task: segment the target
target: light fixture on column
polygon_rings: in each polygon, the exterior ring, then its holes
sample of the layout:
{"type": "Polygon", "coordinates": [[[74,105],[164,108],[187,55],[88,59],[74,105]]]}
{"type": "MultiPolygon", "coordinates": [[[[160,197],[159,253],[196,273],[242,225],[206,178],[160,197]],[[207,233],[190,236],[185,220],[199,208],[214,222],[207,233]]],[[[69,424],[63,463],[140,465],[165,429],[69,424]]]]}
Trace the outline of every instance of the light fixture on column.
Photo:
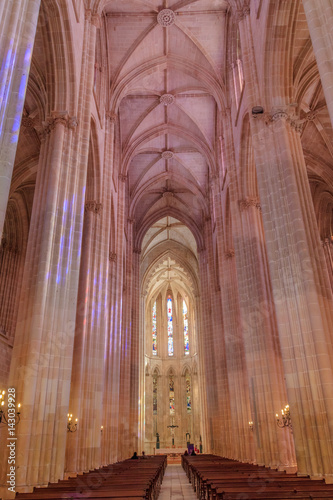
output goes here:
{"type": "Polygon", "coordinates": [[[101,428],[101,432],[103,432],[103,428],[104,428],[102,424],[101,428]]]}
{"type": "Polygon", "coordinates": [[[282,428],[285,427],[290,427],[292,430],[292,426],[291,419],[289,405],[286,405],[284,409],[281,410],[281,417],[280,419],[278,414],[276,414],[276,420],[278,427],[282,428]]]}
{"type": "Polygon", "coordinates": [[[8,398],[9,398],[10,407],[5,410],[5,400],[4,402],[5,391],[0,389],[0,424],[11,425],[9,426],[17,425],[20,420],[20,410],[21,406],[20,402],[17,406],[18,411],[16,411],[15,401],[15,397],[9,394],[8,398]]]}
{"type": "Polygon", "coordinates": [[[249,428],[252,432],[254,427],[253,421],[249,421],[249,428]]]}
{"type": "Polygon", "coordinates": [[[76,432],[77,430],[77,426],[78,420],[76,417],[75,422],[74,424],[73,419],[72,413],[67,415],[68,419],[67,428],[67,432],[76,432]]]}

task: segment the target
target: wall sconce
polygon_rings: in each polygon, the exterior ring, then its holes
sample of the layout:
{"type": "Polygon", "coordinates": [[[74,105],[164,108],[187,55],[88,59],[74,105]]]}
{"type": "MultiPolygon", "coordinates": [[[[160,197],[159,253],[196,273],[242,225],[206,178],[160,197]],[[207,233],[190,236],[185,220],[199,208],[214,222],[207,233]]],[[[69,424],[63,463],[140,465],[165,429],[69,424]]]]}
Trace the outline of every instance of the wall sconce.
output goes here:
{"type": "Polygon", "coordinates": [[[102,424],[101,429],[101,431],[102,433],[104,428],[102,424]]]}
{"type": "Polygon", "coordinates": [[[263,107],[259,105],[260,106],[254,106],[252,109],[252,114],[253,118],[257,118],[257,116],[263,114],[264,112],[264,111],[263,107]]]}
{"type": "Polygon", "coordinates": [[[252,432],[254,428],[254,425],[253,421],[249,421],[249,428],[252,432]]]}
{"type": "MultiPolygon", "coordinates": [[[[14,399],[13,403],[9,402],[13,407],[5,409],[4,410],[5,403],[4,398],[5,392],[4,390],[0,391],[0,424],[4,423],[2,424],[8,425],[8,420],[10,420],[10,426],[14,425],[12,421],[15,417],[15,425],[19,424],[20,418],[20,410],[21,406],[20,402],[17,406],[18,410],[19,411],[15,412],[15,397],[13,397],[14,399]]],[[[10,399],[10,395],[9,394],[9,399],[10,399]]]]}
{"type": "Polygon", "coordinates": [[[276,422],[279,428],[287,427],[291,427],[289,428],[292,429],[292,425],[291,420],[289,405],[286,405],[284,409],[281,410],[281,419],[280,419],[278,414],[276,414],[276,422]]]}
{"type": "Polygon", "coordinates": [[[78,419],[76,418],[74,423],[72,419],[72,414],[68,414],[67,432],[76,432],[77,430],[77,425],[78,419]]]}

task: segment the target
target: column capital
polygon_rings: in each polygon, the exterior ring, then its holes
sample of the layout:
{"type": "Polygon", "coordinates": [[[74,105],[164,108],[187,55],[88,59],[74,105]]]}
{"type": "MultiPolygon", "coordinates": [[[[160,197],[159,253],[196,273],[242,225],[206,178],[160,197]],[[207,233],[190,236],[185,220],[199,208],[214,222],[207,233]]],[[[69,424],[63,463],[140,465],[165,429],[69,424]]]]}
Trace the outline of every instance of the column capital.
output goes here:
{"type": "Polygon", "coordinates": [[[236,14],[236,16],[235,16],[238,23],[246,18],[250,13],[250,7],[249,3],[246,2],[241,8],[237,9],[236,14]]]}
{"type": "Polygon", "coordinates": [[[235,256],[235,252],[234,249],[230,249],[225,252],[225,257],[228,259],[230,259],[234,257],[235,256]]]}
{"type": "Polygon", "coordinates": [[[110,121],[110,123],[115,124],[117,120],[117,114],[112,112],[113,111],[106,111],[106,116],[110,121]]]}
{"type": "Polygon", "coordinates": [[[101,211],[103,207],[102,203],[97,202],[94,200],[92,201],[87,201],[85,204],[85,212],[87,212],[89,211],[95,214],[100,214],[101,211]]]}
{"type": "Polygon", "coordinates": [[[114,262],[118,261],[117,260],[117,254],[115,252],[111,252],[110,250],[109,255],[109,261],[114,262]]]}
{"type": "Polygon", "coordinates": [[[294,129],[297,133],[301,133],[304,127],[305,119],[300,119],[298,115],[296,115],[295,110],[291,105],[283,105],[285,106],[273,107],[270,112],[265,113],[262,115],[258,115],[254,118],[263,117],[267,125],[273,123],[283,120],[290,125],[290,127],[294,129]]]}
{"type": "Polygon", "coordinates": [[[42,122],[43,129],[42,133],[46,134],[50,133],[50,131],[54,129],[56,125],[60,124],[64,126],[65,128],[74,129],[77,127],[78,123],[76,116],[69,116],[67,111],[52,111],[50,116],[46,119],[48,120],[42,122]]]}
{"type": "Polygon", "coordinates": [[[85,20],[89,22],[94,26],[99,29],[101,28],[101,16],[96,12],[94,12],[90,9],[86,9],[85,12],[85,20]]]}
{"type": "Polygon", "coordinates": [[[243,211],[249,209],[250,207],[254,207],[260,211],[261,211],[261,207],[260,202],[258,197],[245,197],[245,198],[238,201],[239,205],[240,211],[243,211]]]}

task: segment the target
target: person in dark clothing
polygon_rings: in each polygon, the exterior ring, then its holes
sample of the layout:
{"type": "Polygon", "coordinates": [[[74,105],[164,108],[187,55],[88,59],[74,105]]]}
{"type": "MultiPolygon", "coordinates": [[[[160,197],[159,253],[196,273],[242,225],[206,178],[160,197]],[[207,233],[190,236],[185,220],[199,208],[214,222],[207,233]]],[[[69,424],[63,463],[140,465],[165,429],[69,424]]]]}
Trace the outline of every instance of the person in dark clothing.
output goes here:
{"type": "Polygon", "coordinates": [[[191,456],[196,456],[195,450],[193,449],[191,453],[191,456]]]}
{"type": "Polygon", "coordinates": [[[131,459],[138,459],[137,452],[134,452],[133,457],[132,455],[131,459]]]}

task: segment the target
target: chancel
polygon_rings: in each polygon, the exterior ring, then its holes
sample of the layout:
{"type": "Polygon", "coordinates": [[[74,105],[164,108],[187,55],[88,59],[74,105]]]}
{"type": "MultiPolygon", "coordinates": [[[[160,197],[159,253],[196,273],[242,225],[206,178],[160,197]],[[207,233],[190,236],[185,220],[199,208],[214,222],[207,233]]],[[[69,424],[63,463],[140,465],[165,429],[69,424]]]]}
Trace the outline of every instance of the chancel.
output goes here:
{"type": "MultiPolygon", "coordinates": [[[[1,452],[0,482],[2,499],[132,457],[134,451],[151,455],[187,449],[188,442],[201,452],[333,482],[333,43],[333,2],[329,0],[192,0],[170,3],[156,0],[9,0],[0,2],[0,381],[4,404],[16,417],[12,449],[14,490],[7,490],[8,452],[1,452]]],[[[1,409],[0,446],[5,451],[9,430],[1,409]]]]}

